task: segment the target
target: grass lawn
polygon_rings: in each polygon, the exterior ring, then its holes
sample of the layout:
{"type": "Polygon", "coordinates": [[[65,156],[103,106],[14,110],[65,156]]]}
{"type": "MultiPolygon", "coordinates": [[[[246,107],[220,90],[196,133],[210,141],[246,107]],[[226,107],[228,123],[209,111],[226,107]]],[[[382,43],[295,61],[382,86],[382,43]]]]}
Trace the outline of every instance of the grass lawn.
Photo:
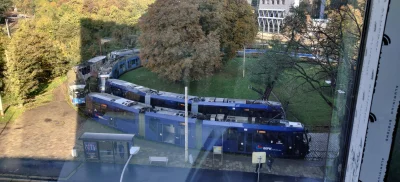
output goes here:
{"type": "MultiPolygon", "coordinates": [[[[247,75],[243,78],[242,59],[238,58],[231,61],[219,72],[208,78],[191,82],[189,86],[189,94],[199,96],[208,96],[228,98],[251,99],[258,99],[259,97],[257,93],[248,88],[249,85],[256,86],[249,81],[249,76],[247,75]]],[[[331,110],[328,105],[324,102],[316,92],[309,92],[307,93],[299,89],[294,92],[288,92],[288,85],[285,81],[291,79],[284,76],[281,83],[277,84],[273,91],[278,98],[288,98],[289,102],[290,102],[288,112],[287,110],[288,119],[293,120],[298,120],[308,125],[328,125],[331,118],[331,110]]],[[[159,90],[180,93],[184,93],[184,85],[180,83],[174,83],[159,77],[145,68],[140,68],[124,74],[120,78],[120,79],[151,88],[159,90]]],[[[251,64],[252,59],[246,58],[246,64],[251,64]]],[[[270,100],[277,100],[272,95],[270,100]]]]}

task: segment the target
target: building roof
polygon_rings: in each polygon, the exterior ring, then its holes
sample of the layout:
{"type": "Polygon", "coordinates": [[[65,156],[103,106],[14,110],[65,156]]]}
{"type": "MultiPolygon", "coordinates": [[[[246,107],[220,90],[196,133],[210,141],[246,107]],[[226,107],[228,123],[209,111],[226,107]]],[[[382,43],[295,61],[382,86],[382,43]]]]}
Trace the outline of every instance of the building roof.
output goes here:
{"type": "Polygon", "coordinates": [[[133,139],[135,135],[133,134],[120,134],[102,133],[96,133],[86,132],[82,134],[79,139],[82,140],[91,140],[108,141],[133,141],[133,139]]]}

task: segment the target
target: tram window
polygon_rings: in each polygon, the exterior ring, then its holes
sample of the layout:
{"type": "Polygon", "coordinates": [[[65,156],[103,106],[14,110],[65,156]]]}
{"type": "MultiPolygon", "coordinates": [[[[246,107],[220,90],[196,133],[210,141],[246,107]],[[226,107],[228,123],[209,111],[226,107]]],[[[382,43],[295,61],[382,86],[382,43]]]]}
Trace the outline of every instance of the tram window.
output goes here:
{"type": "Polygon", "coordinates": [[[212,129],[212,130],[209,135],[208,138],[213,138],[218,139],[222,137],[222,136],[219,130],[217,129],[212,129]]]}
{"type": "Polygon", "coordinates": [[[198,112],[205,114],[211,114],[209,113],[205,113],[204,106],[200,105],[198,105],[198,112]]]}
{"type": "Polygon", "coordinates": [[[218,114],[228,114],[229,110],[225,107],[218,107],[218,114]]]}
{"type": "Polygon", "coordinates": [[[306,143],[308,142],[308,138],[306,134],[304,132],[303,135],[303,142],[306,143]]]}
{"type": "Polygon", "coordinates": [[[80,68],[80,73],[81,71],[82,75],[86,75],[86,74],[90,73],[90,66],[86,66],[82,68],[80,68]]]}
{"type": "Polygon", "coordinates": [[[96,103],[92,104],[94,105],[94,110],[97,114],[101,115],[101,116],[105,114],[105,110],[103,110],[100,104],[96,103]]]}
{"type": "Polygon", "coordinates": [[[215,136],[215,132],[213,128],[208,136],[208,138],[214,138],[215,136]]]}
{"type": "Polygon", "coordinates": [[[166,107],[167,105],[166,106],[165,101],[157,99],[151,99],[151,105],[157,106],[160,107],[166,107]]]}
{"type": "Polygon", "coordinates": [[[302,133],[299,133],[295,132],[294,134],[295,138],[295,142],[298,142],[303,141],[303,137],[302,133]]]}
{"type": "MultiPolygon", "coordinates": [[[[278,133],[276,132],[270,132],[269,135],[270,133],[269,139],[271,143],[277,144],[279,140],[278,137],[278,133]]],[[[282,143],[281,140],[280,143],[282,143]]]]}
{"type": "Polygon", "coordinates": [[[120,69],[123,69],[125,65],[124,64],[120,64],[120,69]]]}
{"type": "Polygon", "coordinates": [[[130,100],[139,101],[140,99],[140,95],[136,94],[137,93],[130,92],[128,91],[126,95],[126,98],[130,100]]]}
{"type": "Polygon", "coordinates": [[[154,118],[151,118],[149,122],[149,128],[154,132],[158,132],[157,129],[157,127],[158,119],[154,118]]]}
{"type": "Polygon", "coordinates": [[[217,108],[213,106],[204,106],[205,112],[205,113],[214,114],[214,113],[217,114],[217,108]]]}
{"type": "Polygon", "coordinates": [[[237,129],[235,128],[229,128],[226,130],[225,131],[224,137],[225,136],[227,140],[237,140],[238,136],[237,129]]]}
{"type": "Polygon", "coordinates": [[[286,144],[286,140],[287,138],[285,133],[279,133],[278,135],[278,139],[277,144],[286,144]]]}
{"type": "Polygon", "coordinates": [[[122,96],[122,92],[121,89],[117,88],[113,88],[111,89],[113,94],[118,96],[122,96]]]}
{"type": "Polygon", "coordinates": [[[130,120],[134,121],[135,117],[135,113],[130,112],[125,110],[116,108],[114,111],[108,111],[110,112],[109,115],[111,115],[116,118],[128,120],[130,120]]]}
{"type": "Polygon", "coordinates": [[[144,103],[145,101],[145,97],[144,96],[140,96],[140,98],[139,102],[144,103]]]}
{"type": "Polygon", "coordinates": [[[260,133],[255,133],[254,136],[254,142],[259,143],[264,143],[265,142],[264,137],[264,135],[260,133]]]}

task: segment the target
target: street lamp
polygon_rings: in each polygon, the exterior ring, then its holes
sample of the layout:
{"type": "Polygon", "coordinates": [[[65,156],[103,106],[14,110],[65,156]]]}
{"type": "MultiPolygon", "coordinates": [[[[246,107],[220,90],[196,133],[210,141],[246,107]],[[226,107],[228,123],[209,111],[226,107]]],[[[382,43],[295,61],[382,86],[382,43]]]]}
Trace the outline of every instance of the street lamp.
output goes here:
{"type": "Polygon", "coordinates": [[[125,165],[121,174],[120,181],[121,182],[123,181],[123,176],[126,168],[133,155],[137,154],[139,152],[140,148],[141,147],[131,147],[130,150],[130,156],[127,161],[125,165]]]}

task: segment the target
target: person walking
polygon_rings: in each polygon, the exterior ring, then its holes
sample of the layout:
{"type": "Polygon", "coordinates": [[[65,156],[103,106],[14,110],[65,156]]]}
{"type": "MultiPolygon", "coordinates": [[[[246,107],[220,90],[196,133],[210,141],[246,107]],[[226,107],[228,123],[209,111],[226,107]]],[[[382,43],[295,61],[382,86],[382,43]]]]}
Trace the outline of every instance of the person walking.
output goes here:
{"type": "Polygon", "coordinates": [[[119,152],[121,159],[123,159],[125,154],[124,153],[124,147],[121,142],[119,145],[119,152]]]}
{"type": "Polygon", "coordinates": [[[258,173],[259,171],[262,167],[262,163],[260,164],[256,164],[256,168],[255,173],[258,173]]]}
{"type": "Polygon", "coordinates": [[[268,169],[270,173],[272,169],[272,165],[274,161],[274,160],[270,154],[267,162],[268,169]]]}

